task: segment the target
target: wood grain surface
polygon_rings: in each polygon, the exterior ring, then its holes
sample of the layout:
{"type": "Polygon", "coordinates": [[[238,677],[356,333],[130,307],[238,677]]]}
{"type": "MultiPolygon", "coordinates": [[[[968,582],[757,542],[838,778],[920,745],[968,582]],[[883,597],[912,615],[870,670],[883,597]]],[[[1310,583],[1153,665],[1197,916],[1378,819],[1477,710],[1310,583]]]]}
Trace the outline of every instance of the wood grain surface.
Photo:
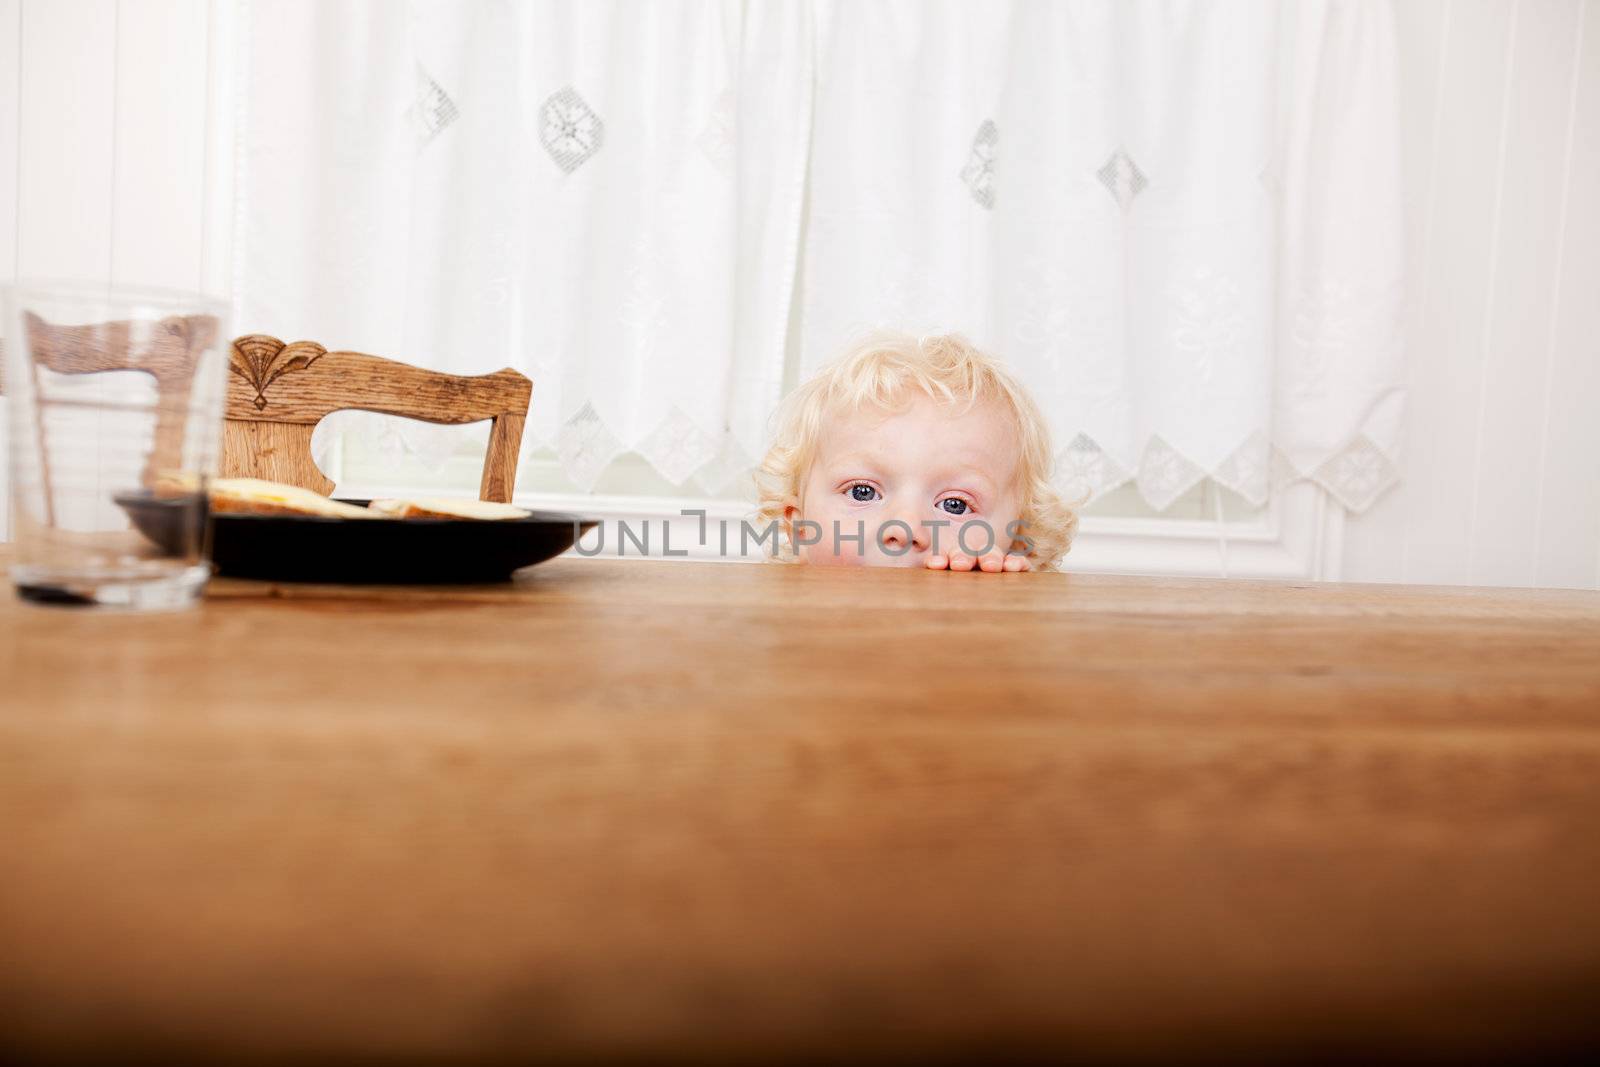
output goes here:
{"type": "Polygon", "coordinates": [[[561,559],[496,588],[369,589],[218,582],[199,611],[158,617],[77,614],[0,599],[0,842],[0,1041],[13,1060],[343,1062],[1293,1061],[1522,1062],[1595,1050],[1600,969],[1600,594],[1038,575],[991,575],[561,559]]]}

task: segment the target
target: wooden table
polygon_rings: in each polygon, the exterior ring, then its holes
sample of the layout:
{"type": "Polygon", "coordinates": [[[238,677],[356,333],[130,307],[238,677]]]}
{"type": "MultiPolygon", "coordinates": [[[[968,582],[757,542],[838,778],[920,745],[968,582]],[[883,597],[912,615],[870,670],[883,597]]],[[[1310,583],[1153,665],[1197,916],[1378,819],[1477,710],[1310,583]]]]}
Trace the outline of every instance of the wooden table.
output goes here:
{"type": "Polygon", "coordinates": [[[1514,1059],[1600,1048],[1600,594],[1033,575],[974,575],[562,559],[498,588],[394,590],[217,583],[201,611],[158,617],[91,615],[0,600],[0,1038],[5,1058],[316,1061],[407,1062],[1041,1058],[1119,1061],[1324,1055],[1514,1059]]]}

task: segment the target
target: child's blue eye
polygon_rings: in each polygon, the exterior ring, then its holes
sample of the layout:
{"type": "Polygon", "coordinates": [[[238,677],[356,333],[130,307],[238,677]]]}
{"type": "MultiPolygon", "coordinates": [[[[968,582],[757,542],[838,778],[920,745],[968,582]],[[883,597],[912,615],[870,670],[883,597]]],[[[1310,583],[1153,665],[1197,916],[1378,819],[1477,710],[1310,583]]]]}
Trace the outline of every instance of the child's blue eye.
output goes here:
{"type": "Polygon", "coordinates": [[[969,507],[967,502],[959,498],[947,498],[939,502],[939,506],[948,513],[954,515],[963,515],[968,511],[969,507]]]}
{"type": "Polygon", "coordinates": [[[869,485],[862,483],[854,484],[850,489],[851,496],[854,500],[860,502],[869,502],[877,498],[877,492],[875,488],[869,485]]]}

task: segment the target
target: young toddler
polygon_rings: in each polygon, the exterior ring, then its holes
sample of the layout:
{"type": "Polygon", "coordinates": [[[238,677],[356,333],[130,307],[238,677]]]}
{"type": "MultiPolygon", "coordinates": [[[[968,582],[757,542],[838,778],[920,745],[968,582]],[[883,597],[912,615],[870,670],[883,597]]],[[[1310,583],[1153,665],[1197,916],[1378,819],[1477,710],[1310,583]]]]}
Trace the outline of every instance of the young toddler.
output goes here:
{"type": "Polygon", "coordinates": [[[791,559],[810,563],[910,567],[985,572],[1051,570],[1069,549],[1078,517],[1049,484],[1052,455],[1047,427],[1029,394],[1004,366],[957,335],[920,337],[885,331],[867,337],[788,396],[779,413],[775,439],[759,471],[761,523],[778,523],[791,559]]]}

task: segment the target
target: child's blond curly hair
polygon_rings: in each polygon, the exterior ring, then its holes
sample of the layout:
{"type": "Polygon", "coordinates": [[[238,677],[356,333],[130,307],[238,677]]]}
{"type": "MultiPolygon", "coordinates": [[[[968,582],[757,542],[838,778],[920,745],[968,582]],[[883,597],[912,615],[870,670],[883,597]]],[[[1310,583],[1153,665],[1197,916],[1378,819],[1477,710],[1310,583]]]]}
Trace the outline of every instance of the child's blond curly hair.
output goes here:
{"type": "MultiPolygon", "coordinates": [[[[1050,482],[1053,455],[1047,425],[1028,392],[1005,366],[957,334],[918,337],[898,331],[877,331],[860,339],[843,355],[791,393],[777,412],[773,442],[756,474],[759,496],[758,523],[777,523],[790,546],[794,536],[785,512],[786,504],[798,498],[816,453],[826,415],[840,407],[856,409],[867,403],[889,411],[905,407],[907,387],[919,388],[937,402],[959,405],[963,413],[981,400],[998,398],[1014,416],[1021,449],[1018,471],[1023,532],[1032,543],[1027,554],[1035,570],[1053,570],[1070,547],[1079,522],[1075,507],[1063,500],[1050,482]]],[[[777,557],[793,559],[793,554],[777,553],[777,557]]]]}

